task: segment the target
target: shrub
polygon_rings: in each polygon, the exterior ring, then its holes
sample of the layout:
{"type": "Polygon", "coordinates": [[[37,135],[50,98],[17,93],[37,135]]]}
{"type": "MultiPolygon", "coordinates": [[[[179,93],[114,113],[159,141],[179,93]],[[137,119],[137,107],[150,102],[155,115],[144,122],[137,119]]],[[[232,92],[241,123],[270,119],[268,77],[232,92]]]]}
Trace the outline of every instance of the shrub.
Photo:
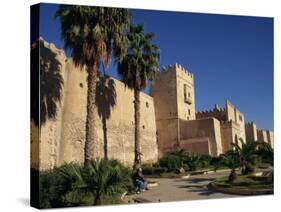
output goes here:
{"type": "Polygon", "coordinates": [[[190,170],[190,167],[185,163],[183,163],[183,167],[185,171],[190,170]]]}
{"type": "Polygon", "coordinates": [[[169,155],[164,155],[160,160],[159,162],[160,166],[160,167],[164,167],[168,169],[168,171],[172,171],[174,169],[179,169],[181,168],[183,164],[182,160],[179,156],[168,154],[169,155]]]}
{"type": "Polygon", "coordinates": [[[142,173],[145,175],[160,175],[164,173],[165,172],[167,172],[167,168],[161,167],[144,166],[143,168],[142,166],[142,173]]]}
{"type": "Polygon", "coordinates": [[[213,158],[209,155],[200,155],[200,164],[201,168],[206,168],[210,166],[212,159],[213,158]]]}
{"type": "Polygon", "coordinates": [[[185,161],[183,162],[187,163],[187,164],[189,167],[189,171],[194,171],[198,169],[199,168],[201,168],[202,161],[201,159],[201,155],[193,153],[189,153],[186,157],[185,161]]]}
{"type": "Polygon", "coordinates": [[[234,169],[239,167],[240,161],[239,155],[234,151],[231,150],[225,153],[226,154],[221,154],[220,157],[220,161],[221,165],[229,168],[230,169],[234,169]]]}
{"type": "Polygon", "coordinates": [[[242,174],[245,175],[247,175],[254,172],[255,170],[255,169],[254,165],[253,165],[249,163],[247,165],[246,163],[245,169],[244,169],[242,174]]]}
{"type": "Polygon", "coordinates": [[[52,170],[42,171],[39,172],[39,207],[42,208],[46,208],[61,207],[65,206],[64,197],[64,196],[71,188],[71,186],[74,181],[64,179],[59,173],[59,168],[56,168],[52,170]]]}
{"type": "Polygon", "coordinates": [[[71,206],[89,205],[108,204],[119,201],[121,195],[128,190],[133,189],[133,185],[130,170],[122,166],[118,161],[112,160],[98,160],[92,161],[89,166],[85,168],[75,164],[68,164],[53,170],[40,172],[40,176],[39,181],[40,185],[39,190],[39,200],[40,208],[47,208],[71,206]]]}
{"type": "Polygon", "coordinates": [[[88,167],[84,168],[73,169],[67,170],[62,170],[62,174],[66,175],[66,176],[71,178],[73,174],[76,175],[76,181],[73,185],[73,190],[75,193],[75,195],[89,195],[92,199],[91,204],[100,205],[103,201],[103,199],[112,198],[116,198],[123,193],[127,191],[128,187],[132,182],[131,175],[127,169],[123,167],[120,163],[116,161],[100,160],[96,160],[91,163],[88,167]]]}
{"type": "Polygon", "coordinates": [[[263,142],[259,142],[259,146],[257,151],[256,149],[256,154],[260,156],[262,161],[262,163],[267,163],[271,165],[272,167],[273,165],[274,159],[273,161],[274,156],[272,155],[274,155],[274,151],[272,147],[271,148],[270,144],[263,142]]]}
{"type": "Polygon", "coordinates": [[[208,155],[203,155],[182,150],[174,152],[173,152],[163,156],[160,160],[159,162],[161,167],[167,167],[169,172],[179,172],[180,167],[186,169],[184,170],[194,171],[200,168],[205,168],[209,167],[212,159],[212,157],[208,155]]]}
{"type": "Polygon", "coordinates": [[[210,160],[210,165],[214,167],[214,171],[215,171],[220,167],[222,166],[222,161],[221,157],[213,157],[211,161],[210,160]]]}

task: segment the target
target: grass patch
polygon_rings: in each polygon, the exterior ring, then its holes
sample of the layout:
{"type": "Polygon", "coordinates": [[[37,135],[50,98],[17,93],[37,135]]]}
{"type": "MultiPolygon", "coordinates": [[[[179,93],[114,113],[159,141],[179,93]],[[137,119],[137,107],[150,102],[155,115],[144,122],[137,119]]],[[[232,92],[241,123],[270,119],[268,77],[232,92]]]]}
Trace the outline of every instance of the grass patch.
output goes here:
{"type": "Polygon", "coordinates": [[[233,183],[229,183],[228,181],[228,177],[224,177],[216,179],[214,182],[217,186],[227,188],[231,188],[244,189],[251,190],[268,189],[272,189],[273,191],[273,182],[270,177],[261,176],[245,175],[241,175],[237,177],[237,178],[233,183]]]}
{"type": "Polygon", "coordinates": [[[258,168],[263,169],[267,169],[272,167],[271,164],[267,163],[262,163],[258,165],[258,168]]]}

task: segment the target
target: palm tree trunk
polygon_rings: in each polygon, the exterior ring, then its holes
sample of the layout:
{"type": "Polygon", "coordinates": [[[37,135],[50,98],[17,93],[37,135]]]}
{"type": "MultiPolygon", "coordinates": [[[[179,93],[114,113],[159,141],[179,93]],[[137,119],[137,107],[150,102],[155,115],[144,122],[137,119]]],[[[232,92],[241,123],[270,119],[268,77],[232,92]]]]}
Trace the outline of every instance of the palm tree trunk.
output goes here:
{"type": "Polygon", "coordinates": [[[104,140],[104,159],[107,160],[108,160],[108,147],[107,132],[107,121],[105,116],[103,114],[102,119],[103,128],[104,140]]]}
{"type": "Polygon", "coordinates": [[[101,205],[101,196],[99,195],[95,198],[94,203],[94,205],[101,205]]]}
{"type": "Polygon", "coordinates": [[[228,180],[231,184],[232,183],[236,180],[237,176],[237,174],[235,168],[232,168],[231,171],[230,176],[229,174],[228,180]]]}
{"type": "Polygon", "coordinates": [[[135,123],[135,154],[134,165],[136,168],[141,165],[140,144],[140,90],[136,88],[134,90],[134,99],[135,123]]]}
{"type": "Polygon", "coordinates": [[[92,159],[94,159],[95,153],[96,133],[96,112],[95,114],[96,108],[96,89],[97,77],[98,67],[96,62],[92,67],[88,67],[88,76],[87,81],[88,85],[87,102],[87,107],[86,128],[86,137],[84,151],[84,166],[85,166],[89,165],[92,159]]]}

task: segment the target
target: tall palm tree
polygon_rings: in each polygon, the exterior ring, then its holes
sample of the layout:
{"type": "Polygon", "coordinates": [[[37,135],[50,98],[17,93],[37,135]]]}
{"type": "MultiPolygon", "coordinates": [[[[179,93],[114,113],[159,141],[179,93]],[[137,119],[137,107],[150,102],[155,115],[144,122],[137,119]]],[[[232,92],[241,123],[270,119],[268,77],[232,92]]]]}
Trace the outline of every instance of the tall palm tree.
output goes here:
{"type": "Polygon", "coordinates": [[[149,33],[145,34],[143,25],[139,25],[135,26],[131,25],[128,32],[127,37],[129,42],[128,45],[128,50],[126,56],[122,60],[118,59],[117,62],[118,73],[122,76],[122,80],[129,88],[134,90],[134,108],[135,116],[134,114],[135,122],[135,154],[134,163],[135,167],[141,164],[140,137],[140,94],[141,90],[147,86],[147,81],[153,79],[158,67],[159,57],[159,47],[151,42],[154,37],[154,33],[149,33]]]}
{"type": "Polygon", "coordinates": [[[75,65],[81,68],[85,66],[88,74],[87,83],[88,88],[87,99],[86,137],[84,154],[84,166],[88,165],[95,156],[95,147],[96,135],[95,131],[96,125],[96,118],[95,114],[96,108],[96,87],[99,69],[100,64],[107,66],[110,64],[111,56],[118,56],[122,62],[122,59],[126,53],[126,37],[124,33],[129,25],[131,15],[128,9],[108,8],[100,7],[80,6],[62,5],[56,13],[55,18],[58,18],[61,24],[61,35],[64,42],[64,48],[70,51],[75,65]]]}

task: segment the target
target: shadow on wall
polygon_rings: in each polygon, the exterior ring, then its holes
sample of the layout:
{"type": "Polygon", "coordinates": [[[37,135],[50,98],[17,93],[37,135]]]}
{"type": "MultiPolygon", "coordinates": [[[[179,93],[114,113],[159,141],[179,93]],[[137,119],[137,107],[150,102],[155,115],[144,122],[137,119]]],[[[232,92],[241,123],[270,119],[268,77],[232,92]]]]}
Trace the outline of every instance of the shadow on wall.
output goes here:
{"type": "Polygon", "coordinates": [[[63,83],[63,79],[60,72],[61,68],[61,64],[56,58],[56,54],[49,49],[44,47],[44,41],[38,40],[31,49],[31,98],[31,118],[37,126],[42,125],[49,119],[55,119],[57,114],[57,106],[61,103],[63,83]],[[39,84],[38,80],[40,80],[40,96],[39,98],[39,84]],[[38,109],[40,108],[40,121],[38,112],[39,113],[38,109]],[[40,72],[37,68],[40,67],[40,72]],[[39,78],[39,73],[40,73],[40,79],[39,78]]]}
{"type": "Polygon", "coordinates": [[[104,138],[104,158],[108,160],[108,149],[107,128],[107,120],[110,118],[111,114],[111,110],[115,107],[116,103],[116,96],[115,83],[113,79],[106,75],[99,77],[99,81],[97,82],[96,91],[96,102],[98,114],[100,117],[102,121],[103,132],[104,138]]]}

